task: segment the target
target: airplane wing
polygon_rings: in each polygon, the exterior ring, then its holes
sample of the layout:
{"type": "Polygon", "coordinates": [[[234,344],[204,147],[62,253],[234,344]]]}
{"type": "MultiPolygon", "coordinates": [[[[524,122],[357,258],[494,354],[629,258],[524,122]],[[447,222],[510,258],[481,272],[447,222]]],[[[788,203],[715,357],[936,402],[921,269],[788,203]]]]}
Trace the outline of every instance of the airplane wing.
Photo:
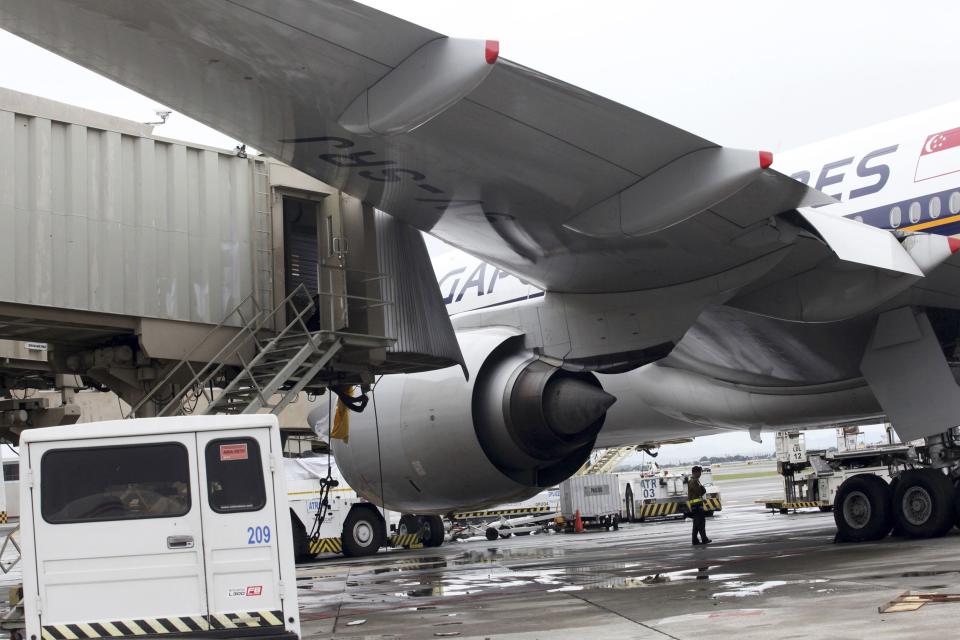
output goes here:
{"type": "Polygon", "coordinates": [[[672,286],[730,270],[764,258],[790,243],[767,222],[776,214],[830,201],[825,196],[770,169],[763,153],[728,149],[631,109],[499,57],[496,42],[455,40],[354,2],[329,0],[200,0],[146,3],[123,0],[1,0],[0,26],[202,121],[546,290],[577,292],[624,291],[672,286]]]}

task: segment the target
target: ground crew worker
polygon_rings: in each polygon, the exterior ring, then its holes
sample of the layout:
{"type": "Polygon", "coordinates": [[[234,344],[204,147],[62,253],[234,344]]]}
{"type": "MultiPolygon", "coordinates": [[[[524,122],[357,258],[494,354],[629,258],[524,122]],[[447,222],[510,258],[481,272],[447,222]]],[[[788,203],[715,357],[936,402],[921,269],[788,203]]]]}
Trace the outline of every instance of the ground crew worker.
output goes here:
{"type": "Polygon", "coordinates": [[[701,466],[694,466],[691,470],[692,477],[688,479],[688,502],[693,522],[692,535],[692,544],[697,545],[710,543],[712,541],[706,536],[705,527],[705,513],[703,500],[706,490],[700,482],[702,470],[701,466]]]}

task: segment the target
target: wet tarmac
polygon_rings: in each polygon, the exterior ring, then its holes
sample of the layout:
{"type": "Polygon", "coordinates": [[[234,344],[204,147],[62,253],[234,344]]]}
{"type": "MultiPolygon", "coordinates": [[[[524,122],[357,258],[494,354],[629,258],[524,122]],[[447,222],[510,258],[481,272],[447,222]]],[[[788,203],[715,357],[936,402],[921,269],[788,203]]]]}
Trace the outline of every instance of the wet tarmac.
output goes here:
{"type": "Polygon", "coordinates": [[[960,614],[960,604],[928,604],[914,612],[880,614],[877,609],[905,592],[960,593],[960,534],[924,541],[893,538],[865,545],[835,544],[832,514],[808,511],[789,515],[772,514],[753,504],[752,500],[777,494],[777,478],[724,483],[725,510],[706,524],[713,545],[691,547],[689,522],[673,521],[625,525],[619,531],[524,536],[491,542],[480,540],[446,544],[439,548],[389,552],[358,560],[333,558],[298,567],[298,582],[304,638],[527,638],[566,637],[695,639],[712,637],[763,638],[871,638],[958,637],[952,620],[960,614]]]}

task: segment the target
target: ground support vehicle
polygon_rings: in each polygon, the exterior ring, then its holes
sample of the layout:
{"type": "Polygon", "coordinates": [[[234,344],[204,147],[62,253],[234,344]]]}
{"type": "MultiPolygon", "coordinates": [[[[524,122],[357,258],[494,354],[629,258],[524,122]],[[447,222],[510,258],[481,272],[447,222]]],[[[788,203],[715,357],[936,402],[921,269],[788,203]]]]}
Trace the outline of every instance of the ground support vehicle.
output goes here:
{"type": "Polygon", "coordinates": [[[856,428],[847,428],[838,432],[840,446],[836,452],[806,452],[798,433],[789,433],[783,437],[789,440],[792,459],[780,465],[787,482],[792,482],[795,497],[817,502],[824,509],[832,507],[839,541],[859,542],[881,539],[891,532],[909,537],[922,538],[942,536],[957,524],[960,511],[960,492],[956,488],[960,475],[960,428],[955,427],[943,433],[904,443],[893,442],[893,431],[889,429],[888,444],[865,447],[850,447],[850,442],[860,434],[856,428]],[[798,487],[803,487],[807,495],[798,495],[798,487]],[[800,474],[808,465],[812,470],[800,474]]]}
{"type": "Polygon", "coordinates": [[[311,560],[321,553],[336,553],[351,557],[369,556],[384,547],[419,548],[423,546],[439,546],[443,541],[444,530],[442,520],[437,516],[422,517],[395,514],[384,510],[360,497],[346,484],[333,461],[324,456],[283,459],[288,484],[291,526],[296,560],[302,562],[311,560]],[[399,522],[390,523],[398,518],[399,522]]]}
{"type": "MultiPolygon", "coordinates": [[[[630,522],[643,522],[647,520],[677,517],[682,519],[690,515],[691,507],[687,499],[688,495],[687,486],[688,478],[686,474],[678,475],[663,471],[654,475],[641,473],[619,474],[623,493],[624,519],[630,522]]],[[[701,477],[701,481],[707,490],[703,500],[704,511],[709,518],[717,511],[723,510],[719,490],[712,484],[712,475],[710,467],[704,467],[701,477]]]]}
{"type": "Polygon", "coordinates": [[[848,478],[858,475],[872,475],[889,482],[896,469],[892,470],[888,462],[898,456],[910,455],[911,445],[897,443],[869,446],[863,445],[859,428],[839,428],[837,432],[837,451],[807,450],[804,434],[797,431],[777,432],[776,440],[777,471],[783,478],[784,498],[757,500],[772,512],[784,514],[801,509],[818,509],[825,512],[833,510],[835,498],[841,486],[848,478]]]}
{"type": "Polygon", "coordinates": [[[278,423],[272,414],[137,419],[26,430],[20,438],[22,599],[14,611],[23,617],[4,621],[14,638],[65,640],[123,637],[149,638],[162,636],[296,638],[300,635],[296,580],[287,507],[278,423]]]}

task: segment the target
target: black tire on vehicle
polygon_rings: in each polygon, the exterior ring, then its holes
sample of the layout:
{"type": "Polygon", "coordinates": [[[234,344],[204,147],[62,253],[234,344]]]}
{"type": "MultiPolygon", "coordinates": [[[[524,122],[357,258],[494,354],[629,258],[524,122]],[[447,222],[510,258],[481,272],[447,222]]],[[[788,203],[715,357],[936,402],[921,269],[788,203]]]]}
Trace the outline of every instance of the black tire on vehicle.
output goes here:
{"type": "Polygon", "coordinates": [[[445,531],[443,521],[441,517],[437,515],[420,516],[422,524],[421,530],[421,540],[424,546],[429,547],[438,547],[443,544],[445,537],[445,531]]]}
{"type": "Polygon", "coordinates": [[[424,523],[420,517],[410,514],[402,514],[399,522],[397,526],[397,535],[416,534],[420,534],[424,523]]]}
{"type": "Polygon", "coordinates": [[[613,530],[619,530],[620,521],[621,521],[619,516],[614,516],[613,523],[613,530]]]}
{"type": "Polygon", "coordinates": [[[375,509],[366,507],[353,507],[347,517],[343,529],[341,538],[343,555],[349,557],[359,557],[371,555],[377,552],[384,544],[386,536],[383,520],[375,509]]]}
{"type": "Polygon", "coordinates": [[[499,538],[499,534],[496,528],[492,527],[488,527],[485,532],[486,539],[489,541],[494,541],[499,538]]]}
{"type": "Polygon", "coordinates": [[[312,561],[316,556],[310,552],[309,545],[309,538],[304,526],[298,517],[297,517],[291,509],[290,515],[293,535],[293,546],[295,558],[295,562],[299,563],[312,561]]]}
{"type": "Polygon", "coordinates": [[[838,489],[835,501],[834,518],[838,531],[838,538],[845,541],[858,542],[879,540],[889,533],[893,525],[891,510],[889,485],[882,479],[871,474],[859,474],[849,477],[838,489]]]}
{"type": "Polygon", "coordinates": [[[902,473],[893,496],[892,507],[894,517],[898,526],[906,535],[916,538],[927,538],[943,536],[954,524],[956,517],[954,485],[947,476],[935,469],[912,469],[902,473]]]}

